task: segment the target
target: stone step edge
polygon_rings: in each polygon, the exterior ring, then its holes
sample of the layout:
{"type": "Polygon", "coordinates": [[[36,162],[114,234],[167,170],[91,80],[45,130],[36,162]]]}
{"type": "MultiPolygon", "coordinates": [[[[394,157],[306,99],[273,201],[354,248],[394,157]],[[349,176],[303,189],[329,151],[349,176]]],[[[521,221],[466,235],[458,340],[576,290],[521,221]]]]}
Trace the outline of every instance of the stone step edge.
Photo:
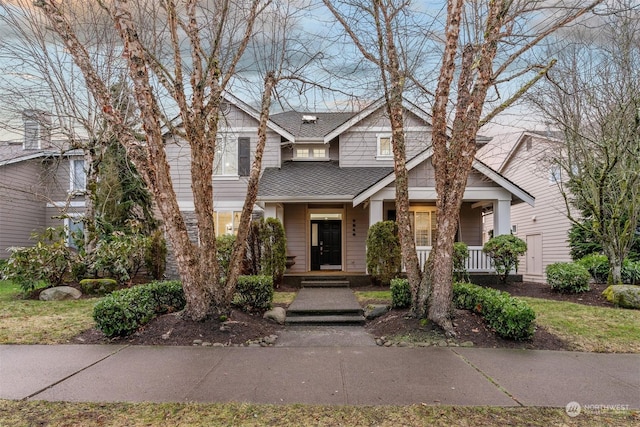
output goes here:
{"type": "Polygon", "coordinates": [[[307,325],[318,324],[365,324],[365,316],[333,315],[331,316],[297,316],[291,317],[287,316],[284,324],[303,324],[307,325]]]}
{"type": "Polygon", "coordinates": [[[308,309],[290,310],[286,310],[287,316],[301,317],[308,316],[337,315],[363,315],[365,311],[361,308],[355,309],[338,309],[308,309]]]}
{"type": "Polygon", "coordinates": [[[343,287],[348,288],[350,285],[349,281],[340,281],[318,280],[312,281],[301,281],[301,287],[343,287]]]}

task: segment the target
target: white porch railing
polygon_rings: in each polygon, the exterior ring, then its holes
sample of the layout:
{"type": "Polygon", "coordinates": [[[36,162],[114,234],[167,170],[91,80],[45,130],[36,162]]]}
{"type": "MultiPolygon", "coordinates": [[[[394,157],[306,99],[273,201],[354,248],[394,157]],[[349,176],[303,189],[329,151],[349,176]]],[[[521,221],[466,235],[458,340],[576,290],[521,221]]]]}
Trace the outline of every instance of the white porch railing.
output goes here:
{"type": "MultiPolygon", "coordinates": [[[[465,266],[468,273],[476,273],[480,272],[485,273],[490,273],[494,272],[493,264],[491,259],[487,255],[482,252],[482,246],[468,246],[469,256],[465,262],[465,266]]],[[[431,250],[431,246],[420,246],[416,248],[421,269],[423,268],[431,250]]]]}

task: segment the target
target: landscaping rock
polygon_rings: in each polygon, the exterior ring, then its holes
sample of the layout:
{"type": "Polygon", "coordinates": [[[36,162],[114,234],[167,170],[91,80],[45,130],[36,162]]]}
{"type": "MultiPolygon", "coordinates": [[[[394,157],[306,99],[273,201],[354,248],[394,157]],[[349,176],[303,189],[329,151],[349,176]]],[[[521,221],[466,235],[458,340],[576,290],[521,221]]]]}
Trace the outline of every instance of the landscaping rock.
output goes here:
{"type": "Polygon", "coordinates": [[[390,306],[388,305],[383,305],[371,304],[373,305],[368,305],[365,312],[365,316],[367,320],[371,320],[381,316],[385,314],[390,310],[390,306]]]}
{"type": "Polygon", "coordinates": [[[273,320],[279,324],[284,324],[286,317],[286,312],[284,308],[280,307],[276,307],[264,313],[263,318],[273,320]]]}
{"type": "Polygon", "coordinates": [[[610,302],[618,306],[625,308],[640,309],[640,286],[634,285],[611,285],[603,291],[603,296],[610,302]]]}
{"type": "Polygon", "coordinates": [[[60,286],[43,290],[39,295],[39,299],[43,301],[58,301],[67,300],[78,299],[83,295],[80,291],[72,287],[66,286],[60,286]]]}

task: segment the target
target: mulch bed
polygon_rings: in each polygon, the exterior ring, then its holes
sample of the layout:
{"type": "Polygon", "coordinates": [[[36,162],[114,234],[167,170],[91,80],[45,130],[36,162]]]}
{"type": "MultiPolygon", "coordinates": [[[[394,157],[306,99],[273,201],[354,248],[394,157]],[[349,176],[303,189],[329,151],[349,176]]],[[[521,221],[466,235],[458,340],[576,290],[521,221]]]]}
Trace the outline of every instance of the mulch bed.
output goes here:
{"type": "MultiPolygon", "coordinates": [[[[182,319],[178,313],[169,314],[158,317],[129,337],[109,339],[97,329],[89,329],[73,339],[72,343],[101,344],[166,345],[193,345],[194,340],[227,345],[245,345],[249,341],[254,341],[270,335],[276,334],[285,327],[264,319],[258,314],[249,314],[234,310],[225,323],[213,319],[202,322],[195,322],[182,319]]],[[[453,318],[457,342],[471,341],[477,347],[502,348],[518,348],[556,350],[568,350],[571,346],[539,326],[533,338],[527,341],[513,341],[500,338],[487,326],[479,315],[465,310],[456,310],[453,318]]],[[[385,315],[367,323],[366,328],[368,332],[377,337],[381,336],[408,335],[435,338],[445,336],[438,327],[429,324],[422,326],[419,321],[408,317],[408,311],[395,309],[385,315]]],[[[552,291],[544,284],[525,282],[491,286],[517,296],[525,296],[571,302],[594,306],[614,307],[600,295],[607,285],[592,285],[591,291],[577,295],[561,294],[552,291]]],[[[366,287],[355,290],[383,290],[379,287],[366,287]]]]}

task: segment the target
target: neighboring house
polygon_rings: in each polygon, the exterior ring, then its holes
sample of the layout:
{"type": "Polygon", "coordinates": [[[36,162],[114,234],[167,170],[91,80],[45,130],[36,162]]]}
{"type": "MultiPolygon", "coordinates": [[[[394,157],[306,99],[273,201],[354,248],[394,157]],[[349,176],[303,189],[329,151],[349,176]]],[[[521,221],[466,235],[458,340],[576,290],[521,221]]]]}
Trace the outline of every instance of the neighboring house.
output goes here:
{"type": "MultiPolygon", "coordinates": [[[[502,175],[519,184],[536,198],[535,206],[520,204],[512,207],[511,214],[512,233],[527,242],[528,251],[521,259],[518,272],[522,274],[525,281],[546,282],[545,268],[551,263],[570,261],[568,238],[568,232],[571,224],[566,214],[566,205],[559,186],[563,179],[560,167],[552,161],[555,154],[562,150],[562,141],[560,133],[525,131],[502,134],[494,137],[491,142],[481,149],[477,156],[492,166],[502,175]]],[[[491,222],[492,215],[488,215],[485,231],[492,229],[491,222]]]]}
{"type": "Polygon", "coordinates": [[[23,115],[24,125],[24,132],[19,139],[0,141],[0,259],[9,258],[10,252],[6,249],[13,247],[33,246],[35,242],[30,238],[33,232],[42,232],[45,228],[65,225],[72,231],[82,229],[81,219],[84,211],[84,193],[85,182],[84,159],[82,152],[78,150],[68,151],[63,154],[56,142],[52,142],[48,129],[41,113],[30,110],[23,115]],[[67,212],[67,218],[60,218],[62,212],[67,212]]]}
{"type": "MultiPolygon", "coordinates": [[[[382,99],[355,113],[313,113],[287,112],[272,115],[269,124],[258,197],[254,211],[269,217],[279,218],[285,226],[288,255],[295,258],[295,264],[288,270],[289,274],[330,271],[359,274],[365,273],[366,236],[369,226],[379,221],[395,218],[393,158],[391,148],[391,128],[382,99]]],[[[250,164],[257,140],[258,112],[237,98],[228,95],[224,104],[219,134],[214,177],[214,218],[217,234],[235,233],[243,204],[250,164]]],[[[469,271],[490,271],[488,261],[481,251],[483,240],[483,210],[489,207],[495,212],[493,228],[497,234],[511,232],[510,214],[512,205],[534,203],[533,196],[480,161],[475,159],[468,181],[460,214],[460,224],[457,238],[470,246],[471,254],[468,264],[469,271]]],[[[435,237],[436,212],[434,171],[431,161],[431,132],[430,115],[411,103],[405,101],[405,133],[409,174],[410,209],[420,260],[424,263],[435,237]]],[[[190,177],[190,154],[188,144],[178,138],[167,136],[167,149],[172,176],[180,207],[189,225],[195,224],[190,177]]]]}

